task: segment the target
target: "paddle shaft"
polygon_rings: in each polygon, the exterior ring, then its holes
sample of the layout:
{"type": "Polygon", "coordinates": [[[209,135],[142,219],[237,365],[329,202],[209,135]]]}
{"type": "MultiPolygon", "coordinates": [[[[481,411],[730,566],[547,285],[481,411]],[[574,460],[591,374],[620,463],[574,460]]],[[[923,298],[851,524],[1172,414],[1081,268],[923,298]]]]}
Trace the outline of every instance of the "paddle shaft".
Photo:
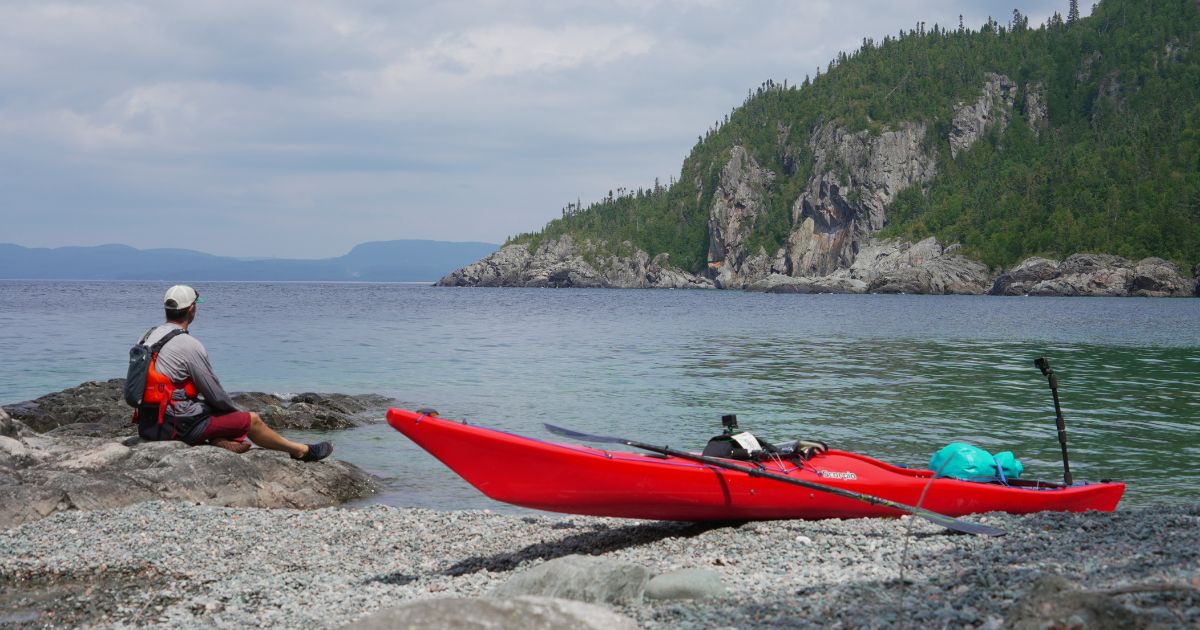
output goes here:
{"type": "Polygon", "coordinates": [[[759,477],[810,489],[901,511],[923,518],[938,525],[954,531],[978,535],[1001,536],[1005,534],[1003,530],[961,520],[918,507],[908,505],[882,498],[836,487],[803,480],[755,468],[751,468],[732,463],[722,459],[700,455],[667,447],[662,447],[626,439],[591,435],[548,424],[544,424],[551,432],[587,441],[618,443],[645,450],[705,464],[710,466],[744,473],[754,477],[759,477]]]}
{"type": "Polygon", "coordinates": [[[1045,358],[1038,358],[1035,363],[1046,377],[1052,394],[1056,415],[1057,434],[1062,454],[1064,471],[1064,483],[1067,487],[1072,485],[1072,477],[1070,473],[1065,422],[1062,412],[1058,392],[1056,375],[1045,358]]]}

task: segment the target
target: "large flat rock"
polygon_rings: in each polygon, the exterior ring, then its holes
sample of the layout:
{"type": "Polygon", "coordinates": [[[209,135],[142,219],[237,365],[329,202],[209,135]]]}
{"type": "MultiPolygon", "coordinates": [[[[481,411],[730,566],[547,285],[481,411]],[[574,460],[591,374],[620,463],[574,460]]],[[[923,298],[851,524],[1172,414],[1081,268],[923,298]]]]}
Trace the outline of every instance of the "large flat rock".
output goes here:
{"type": "Polygon", "coordinates": [[[38,434],[0,409],[0,526],[5,528],[36,520],[62,510],[94,510],[118,507],[154,499],[171,499],[220,506],[312,508],[331,506],[371,494],[377,487],[375,480],[352,464],[330,459],[315,463],[296,462],[283,453],[256,449],[241,455],[213,446],[190,447],[178,441],[143,442],[135,438],[117,441],[104,437],[74,435],[38,434]]]}

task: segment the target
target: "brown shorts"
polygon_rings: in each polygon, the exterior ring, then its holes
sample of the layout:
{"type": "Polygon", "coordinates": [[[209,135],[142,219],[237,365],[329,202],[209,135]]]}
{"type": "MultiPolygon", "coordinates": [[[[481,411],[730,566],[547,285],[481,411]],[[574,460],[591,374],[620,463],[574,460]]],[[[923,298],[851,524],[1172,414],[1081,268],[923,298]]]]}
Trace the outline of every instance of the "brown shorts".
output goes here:
{"type": "Polygon", "coordinates": [[[206,426],[197,441],[202,442],[214,439],[225,439],[241,441],[247,437],[251,422],[250,412],[240,411],[218,415],[209,416],[206,426]]]}

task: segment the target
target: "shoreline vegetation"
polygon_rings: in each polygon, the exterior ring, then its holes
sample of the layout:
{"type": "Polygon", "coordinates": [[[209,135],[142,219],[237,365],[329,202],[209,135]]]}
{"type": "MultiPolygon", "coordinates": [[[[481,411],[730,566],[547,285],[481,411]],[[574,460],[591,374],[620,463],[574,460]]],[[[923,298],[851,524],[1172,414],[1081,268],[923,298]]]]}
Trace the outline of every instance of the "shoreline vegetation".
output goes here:
{"type": "MultiPolygon", "coordinates": [[[[169,627],[382,627],[417,620],[430,625],[481,618],[496,627],[566,624],[586,628],[695,628],[748,626],[1034,628],[1085,623],[1090,627],[1194,627],[1200,617],[1200,504],[1164,504],[1100,514],[975,515],[968,519],[1006,530],[1004,538],[961,536],[913,518],[692,524],[546,514],[524,515],[386,507],[336,507],[372,490],[373,479],[343,461],[304,466],[259,449],[241,457],[218,448],[131,441],[118,379],[82,385],[0,410],[0,490],[5,508],[0,531],[0,624],[17,626],[154,625],[169,627]]],[[[239,394],[239,404],[272,414],[281,425],[344,427],[371,420],[390,401],[381,397],[306,393],[285,401],[266,393],[239,394]]]]}

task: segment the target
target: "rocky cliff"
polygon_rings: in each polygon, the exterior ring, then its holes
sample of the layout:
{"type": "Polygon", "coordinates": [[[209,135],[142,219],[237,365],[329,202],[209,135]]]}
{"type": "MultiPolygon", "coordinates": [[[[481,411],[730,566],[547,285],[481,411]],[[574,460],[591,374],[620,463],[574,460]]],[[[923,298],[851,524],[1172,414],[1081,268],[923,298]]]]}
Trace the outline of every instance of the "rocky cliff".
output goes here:
{"type": "Polygon", "coordinates": [[[814,173],[801,196],[793,205],[792,218],[793,229],[787,241],[787,274],[793,276],[822,276],[851,267],[871,234],[883,228],[887,221],[886,208],[900,192],[911,186],[929,181],[937,174],[936,158],[921,146],[927,132],[925,125],[909,124],[875,135],[865,131],[853,133],[828,123],[816,130],[809,143],[814,159],[814,173]]]}
{"type": "Polygon", "coordinates": [[[775,173],[762,167],[741,145],[731,148],[728,162],[722,167],[709,214],[708,227],[708,259],[715,285],[722,288],[741,286],[748,279],[768,273],[773,267],[766,251],[760,249],[751,253],[746,243],[748,234],[764,211],[766,194],[774,183],[775,173]]]}
{"type": "MultiPolygon", "coordinates": [[[[703,248],[707,265],[690,270],[671,265],[666,254],[652,256],[627,240],[618,243],[568,234],[532,245],[520,239],[480,261],[448,275],[437,284],[444,286],[600,287],[641,288],[714,288],[778,292],[842,292],[967,294],[1183,296],[1197,294],[1197,281],[1184,277],[1174,265],[1152,257],[1139,262],[1083,253],[1058,262],[1032,257],[1007,270],[993,269],[966,256],[958,245],[927,238],[917,243],[878,235],[890,223],[889,209],[905,191],[916,190],[924,198],[943,170],[938,157],[960,164],[964,154],[987,137],[994,141],[989,151],[1004,152],[1005,133],[1019,118],[1030,136],[1040,138],[1050,125],[1050,100],[1045,80],[1029,80],[1022,86],[1004,73],[985,72],[978,90],[954,104],[948,121],[934,126],[916,120],[856,131],[825,117],[795,134],[791,123],[778,122],[753,145],[738,140],[688,171],[692,209],[678,210],[680,220],[690,211],[707,217],[703,248]],[[779,208],[791,209],[783,219],[779,208]]],[[[1099,79],[1094,95],[1120,109],[1120,87],[1111,72],[1099,79]]],[[[1085,57],[1079,81],[1086,81],[1100,56],[1085,57]]]]}
{"type": "Polygon", "coordinates": [[[635,250],[627,242],[620,245],[631,253],[623,256],[605,253],[608,243],[588,241],[578,245],[569,234],[557,239],[544,241],[531,253],[527,244],[521,243],[507,245],[480,261],[451,273],[437,282],[438,286],[589,288],[713,288],[713,282],[669,265],[666,254],[651,257],[641,249],[635,250]]]}

